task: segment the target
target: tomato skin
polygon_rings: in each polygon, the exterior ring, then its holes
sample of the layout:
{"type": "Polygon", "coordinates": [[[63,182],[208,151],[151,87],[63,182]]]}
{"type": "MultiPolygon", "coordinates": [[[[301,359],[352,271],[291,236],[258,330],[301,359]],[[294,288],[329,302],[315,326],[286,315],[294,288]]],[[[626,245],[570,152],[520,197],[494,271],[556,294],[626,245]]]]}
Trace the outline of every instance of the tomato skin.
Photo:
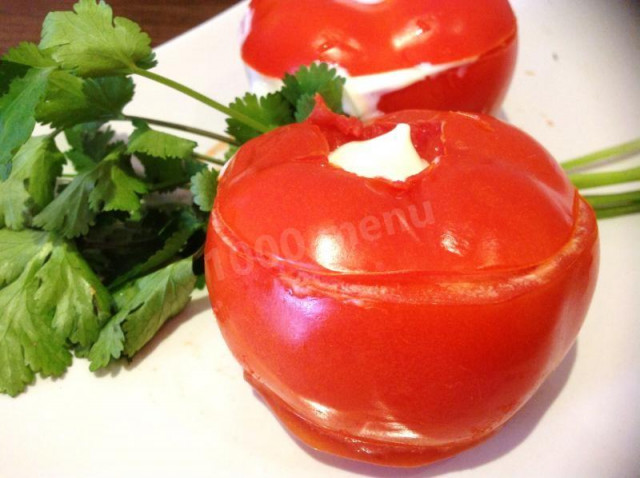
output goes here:
{"type": "Polygon", "coordinates": [[[364,5],[354,0],[252,0],[242,47],[242,57],[246,64],[263,75],[279,79],[286,73],[292,73],[300,66],[320,61],[339,66],[354,77],[411,68],[421,64],[439,65],[467,61],[464,65],[450,69],[403,88],[387,93],[383,87],[377,109],[384,113],[410,108],[453,110],[489,113],[496,112],[505,96],[514,70],[517,50],[517,28],[515,18],[507,0],[430,0],[418,2],[411,0],[385,0],[375,5],[364,5]]]}
{"type": "Polygon", "coordinates": [[[421,81],[397,91],[382,95],[377,107],[381,112],[386,113],[409,109],[423,109],[461,111],[466,111],[493,114],[497,113],[506,95],[515,68],[517,52],[517,42],[514,38],[505,45],[488,54],[484,55],[471,64],[448,70],[433,77],[428,77],[421,81]]]}
{"type": "MultiPolygon", "coordinates": [[[[593,212],[552,164],[537,164],[554,161],[533,140],[490,118],[417,111],[393,114],[360,131],[354,122],[337,127],[344,134],[367,135],[387,129],[389,123],[408,122],[417,131],[434,121],[451,124],[448,141],[452,143],[438,165],[416,176],[430,177],[434,188],[440,183],[432,170],[449,160],[452,168],[468,169],[463,152],[483,163],[482,148],[497,156],[501,149],[491,143],[496,133],[504,137],[502,167],[546,179],[530,183],[548,194],[554,207],[544,214],[559,216],[558,225],[548,229],[540,217],[532,240],[546,244],[544,250],[523,252],[522,261],[505,253],[502,263],[484,268],[484,259],[470,251],[469,262],[437,261],[432,265],[420,258],[430,250],[428,245],[414,244],[410,252],[417,267],[404,267],[394,258],[379,255],[384,267],[361,260],[348,245],[337,253],[344,264],[325,269],[314,257],[266,253],[255,246],[258,237],[272,237],[287,220],[301,228],[296,220],[308,214],[301,205],[312,205],[314,196],[322,195],[327,218],[338,217],[361,192],[377,186],[380,196],[403,196],[381,180],[367,180],[348,173],[355,182],[341,184],[341,196],[331,200],[324,184],[305,193],[296,190],[298,217],[288,203],[279,212],[270,196],[274,183],[266,183],[258,190],[251,185],[252,177],[281,172],[289,180],[294,177],[282,152],[287,149],[301,179],[305,173],[313,177],[318,162],[326,161],[329,139],[336,143],[346,140],[315,116],[307,124],[284,128],[264,136],[243,147],[222,178],[207,238],[205,262],[211,301],[226,342],[245,370],[245,376],[291,431],[312,447],[351,458],[386,465],[417,466],[450,456],[489,437],[523,405],[568,352],[583,321],[595,286],[598,263],[597,229],[593,212]],[[273,210],[269,218],[260,211],[239,208],[237,196],[253,195],[273,210]],[[248,234],[251,224],[264,232],[264,236],[248,234]],[[550,240],[566,227],[561,243],[550,240]],[[524,157],[537,150],[538,156],[529,164],[524,157]],[[567,207],[570,220],[564,225],[567,207]]],[[[454,203],[464,200],[440,191],[441,198],[432,197],[436,221],[440,200],[481,230],[493,221],[490,204],[478,204],[474,211],[458,212],[454,203]]],[[[522,193],[506,188],[495,193],[503,200],[531,208],[522,193]]],[[[370,255],[390,244],[397,247],[399,234],[381,236],[371,249],[359,244],[370,255]]],[[[413,136],[419,151],[438,151],[438,145],[431,144],[433,134],[413,136]]],[[[441,180],[465,180],[464,191],[472,191],[475,176],[442,175],[441,180]]],[[[494,224],[495,242],[521,239],[511,233],[498,237],[499,224],[494,224]]],[[[345,173],[337,168],[328,168],[337,184],[345,173]]],[[[280,190],[280,200],[292,200],[280,190]]],[[[418,194],[426,194],[424,189],[414,185],[418,194]]],[[[439,228],[440,224],[427,224],[425,228],[439,228]]],[[[360,211],[369,212],[359,201],[360,211]]]]}

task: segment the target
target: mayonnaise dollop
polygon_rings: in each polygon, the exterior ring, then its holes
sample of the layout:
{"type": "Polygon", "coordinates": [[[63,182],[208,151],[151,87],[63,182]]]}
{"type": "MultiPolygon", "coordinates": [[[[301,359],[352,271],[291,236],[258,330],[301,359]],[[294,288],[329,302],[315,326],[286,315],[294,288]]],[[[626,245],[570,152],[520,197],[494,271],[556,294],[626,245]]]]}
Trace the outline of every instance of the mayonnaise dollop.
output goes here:
{"type": "Polygon", "coordinates": [[[369,140],[361,141],[353,141],[340,146],[329,155],[329,163],[359,176],[369,178],[383,178],[394,181],[404,181],[409,177],[419,173],[428,167],[429,163],[418,155],[411,141],[410,128],[408,124],[401,123],[389,132],[369,140]]]}

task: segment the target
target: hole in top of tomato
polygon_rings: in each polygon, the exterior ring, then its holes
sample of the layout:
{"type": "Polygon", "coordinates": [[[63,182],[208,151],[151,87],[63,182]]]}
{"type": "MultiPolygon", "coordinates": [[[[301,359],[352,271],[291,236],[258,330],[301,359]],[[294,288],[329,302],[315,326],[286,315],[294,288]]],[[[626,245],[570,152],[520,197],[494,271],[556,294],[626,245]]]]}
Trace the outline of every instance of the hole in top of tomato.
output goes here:
{"type": "Polygon", "coordinates": [[[410,126],[404,122],[396,126],[389,132],[365,141],[353,141],[345,143],[332,152],[328,159],[331,164],[362,177],[371,178],[383,178],[393,181],[404,181],[409,177],[419,173],[428,167],[429,163],[419,156],[412,143],[410,126]]]}

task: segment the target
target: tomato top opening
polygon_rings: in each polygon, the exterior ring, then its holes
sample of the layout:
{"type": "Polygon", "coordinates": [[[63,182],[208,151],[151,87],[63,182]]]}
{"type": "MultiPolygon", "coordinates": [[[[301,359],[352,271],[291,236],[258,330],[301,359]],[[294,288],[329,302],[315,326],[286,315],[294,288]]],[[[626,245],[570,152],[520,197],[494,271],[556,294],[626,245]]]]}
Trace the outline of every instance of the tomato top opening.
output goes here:
{"type": "Polygon", "coordinates": [[[416,272],[473,273],[527,267],[546,260],[562,247],[570,236],[574,222],[575,190],[553,158],[534,140],[521,131],[488,116],[446,112],[408,111],[388,115],[368,124],[317,108],[307,122],[280,128],[247,143],[239,151],[221,178],[214,213],[225,233],[254,252],[271,257],[279,265],[317,272],[383,273],[416,272]],[[399,123],[409,123],[414,147],[430,164],[427,169],[401,182],[361,177],[328,163],[328,154],[342,143],[379,136],[399,123]]]}
{"type": "Polygon", "coordinates": [[[507,0],[384,0],[378,3],[367,4],[351,0],[252,0],[248,31],[242,47],[242,55],[245,62],[263,74],[280,78],[285,72],[291,72],[299,66],[318,61],[340,64],[351,76],[370,74],[412,67],[421,63],[441,64],[474,58],[506,45],[516,37],[516,20],[507,0]],[[265,54],[265,48],[269,48],[269,54],[265,54]]]}

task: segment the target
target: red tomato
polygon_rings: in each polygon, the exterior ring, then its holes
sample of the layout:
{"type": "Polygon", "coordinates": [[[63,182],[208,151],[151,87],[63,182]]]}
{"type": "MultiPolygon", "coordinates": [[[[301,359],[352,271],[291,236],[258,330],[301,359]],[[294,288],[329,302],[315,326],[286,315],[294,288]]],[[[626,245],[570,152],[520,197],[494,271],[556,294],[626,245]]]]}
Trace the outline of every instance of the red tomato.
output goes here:
{"type": "Polygon", "coordinates": [[[438,65],[469,60],[462,65],[382,95],[377,107],[382,113],[411,108],[495,112],[501,104],[511,79],[517,52],[517,30],[515,18],[507,0],[382,0],[378,3],[366,4],[353,0],[252,0],[247,35],[242,46],[242,55],[246,64],[263,75],[279,78],[303,65],[319,61],[339,65],[354,77],[411,68],[424,63],[438,65]]]}
{"type": "Polygon", "coordinates": [[[250,382],[289,429],[312,447],[351,458],[385,465],[418,466],[458,453],[492,435],[523,405],[568,352],[585,317],[597,276],[598,243],[595,216],[550,155],[528,135],[489,116],[414,110],[388,115],[367,125],[317,108],[309,120],[277,129],[244,145],[221,177],[206,244],[206,274],[211,300],[224,337],[250,382]],[[361,177],[329,164],[327,155],[341,143],[378,136],[398,123],[409,123],[415,148],[431,165],[403,182],[361,177]]]}

